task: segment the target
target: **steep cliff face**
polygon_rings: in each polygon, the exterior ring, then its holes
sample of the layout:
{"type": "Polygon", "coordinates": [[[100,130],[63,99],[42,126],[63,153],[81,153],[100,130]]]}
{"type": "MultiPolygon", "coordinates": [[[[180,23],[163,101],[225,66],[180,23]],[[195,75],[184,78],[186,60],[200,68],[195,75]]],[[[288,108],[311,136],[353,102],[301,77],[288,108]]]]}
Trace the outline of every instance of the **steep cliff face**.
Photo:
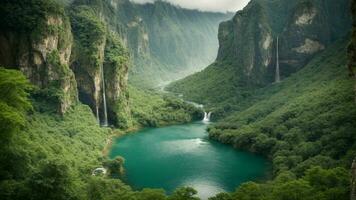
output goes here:
{"type": "Polygon", "coordinates": [[[117,125],[118,127],[125,128],[132,126],[131,119],[131,112],[129,103],[128,84],[129,55],[128,51],[126,49],[121,42],[117,34],[109,34],[105,48],[105,56],[104,65],[105,79],[106,91],[108,107],[108,116],[111,123],[117,125]]]}
{"type": "Polygon", "coordinates": [[[93,111],[99,120],[99,110],[101,98],[100,92],[102,85],[101,73],[104,57],[104,51],[106,40],[105,25],[97,16],[95,12],[89,7],[81,6],[73,9],[71,19],[71,23],[73,30],[74,38],[73,55],[71,58],[71,67],[75,73],[78,86],[79,98],[82,102],[90,106],[93,111]]]}
{"type": "Polygon", "coordinates": [[[296,5],[293,12],[289,18],[287,25],[280,34],[281,41],[280,52],[281,73],[283,77],[286,77],[302,68],[309,60],[319,52],[323,50],[337,39],[344,36],[349,32],[351,23],[351,17],[348,13],[350,1],[349,0],[339,1],[337,5],[330,1],[315,1],[303,1],[297,4],[296,5]],[[335,8],[330,6],[335,5],[335,8]]]}
{"type": "Polygon", "coordinates": [[[273,8],[276,2],[271,2],[260,0],[254,0],[242,11],[238,12],[231,21],[225,22],[220,25],[219,36],[220,48],[217,61],[226,61],[230,60],[232,65],[240,71],[240,75],[252,81],[252,84],[258,84],[273,81],[274,69],[276,62],[276,38],[279,37],[279,60],[281,68],[281,77],[287,77],[301,68],[317,53],[323,50],[336,39],[345,36],[348,32],[351,24],[350,15],[346,14],[349,7],[350,0],[346,0],[340,1],[331,11],[332,2],[315,0],[291,2],[289,6],[284,1],[279,1],[279,6],[283,7],[289,14],[275,12],[283,12],[277,8],[273,8]],[[273,19],[276,14],[285,19],[273,19]],[[336,22],[342,24],[337,26],[336,22]]]}
{"type": "Polygon", "coordinates": [[[116,32],[108,31],[106,22],[99,9],[84,4],[71,7],[65,12],[63,7],[53,1],[33,0],[26,2],[18,0],[2,2],[0,6],[1,18],[0,41],[0,64],[8,68],[20,69],[33,83],[40,88],[33,96],[40,101],[45,100],[49,108],[55,107],[58,112],[64,113],[79,100],[83,103],[89,105],[98,119],[104,119],[104,96],[107,97],[107,110],[109,114],[109,120],[114,124],[121,127],[130,127],[130,111],[128,103],[127,85],[129,60],[129,56],[116,32]],[[108,87],[105,95],[103,87],[105,82],[108,87]]]}
{"type": "Polygon", "coordinates": [[[71,53],[72,36],[69,21],[64,15],[63,10],[52,7],[51,3],[46,3],[40,2],[37,6],[35,0],[27,4],[20,2],[5,2],[1,10],[1,23],[2,28],[0,32],[0,64],[8,68],[20,69],[34,85],[38,86],[40,90],[37,94],[50,100],[55,103],[57,112],[63,113],[67,111],[69,107],[77,102],[77,88],[73,73],[68,66],[71,53]],[[22,15],[14,16],[13,13],[18,9],[30,10],[35,6],[41,7],[29,16],[33,17],[24,19],[22,15]]]}
{"type": "Polygon", "coordinates": [[[276,81],[277,51],[277,36],[279,40],[279,75],[282,80],[304,67],[306,63],[336,40],[346,36],[351,26],[351,17],[349,13],[350,0],[341,0],[336,4],[331,0],[301,0],[295,1],[279,0],[275,1],[261,0],[253,0],[241,11],[237,12],[233,19],[220,24],[219,31],[219,52],[215,63],[203,71],[171,85],[169,89],[183,94],[186,98],[205,103],[217,103],[232,97],[236,101],[247,96],[255,89],[268,85],[276,81]],[[188,84],[198,83],[192,88],[188,88],[188,84]]]}
{"type": "Polygon", "coordinates": [[[108,31],[106,21],[99,17],[103,15],[94,7],[84,4],[80,6],[77,1],[77,6],[72,9],[71,22],[73,28],[74,38],[73,56],[71,58],[71,67],[75,74],[78,85],[79,95],[79,99],[84,103],[90,106],[93,111],[96,115],[98,120],[105,121],[105,112],[108,112],[108,118],[111,123],[121,127],[129,127],[130,115],[130,110],[128,104],[127,84],[128,78],[128,66],[129,56],[116,33],[112,31],[108,31]],[[105,110],[104,104],[107,104],[107,110],[105,110]],[[104,91],[104,82],[106,86],[104,91]]]}
{"type": "Polygon", "coordinates": [[[242,79],[249,82],[253,81],[257,84],[262,84],[265,80],[265,75],[267,72],[268,67],[272,62],[272,56],[273,42],[274,40],[272,30],[266,19],[266,13],[261,4],[255,4],[257,5],[251,6],[243,11],[236,14],[232,20],[220,24],[219,33],[219,42],[220,46],[217,61],[231,65],[236,66],[236,73],[240,74],[242,79]]]}

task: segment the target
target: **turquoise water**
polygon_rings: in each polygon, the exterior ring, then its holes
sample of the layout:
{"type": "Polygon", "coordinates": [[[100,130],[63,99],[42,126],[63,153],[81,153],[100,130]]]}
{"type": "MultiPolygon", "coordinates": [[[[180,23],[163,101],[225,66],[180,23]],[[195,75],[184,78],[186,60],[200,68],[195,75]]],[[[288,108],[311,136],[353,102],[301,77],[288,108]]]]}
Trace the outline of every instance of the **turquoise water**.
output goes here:
{"type": "Polygon", "coordinates": [[[205,199],[219,192],[228,191],[234,191],[237,186],[244,182],[258,180],[265,178],[269,170],[270,166],[267,160],[259,156],[249,153],[236,150],[230,146],[209,140],[206,130],[207,125],[200,122],[189,124],[172,126],[161,128],[154,128],[144,129],[129,135],[119,138],[114,141],[110,154],[111,159],[119,155],[125,157],[125,181],[135,189],[148,188],[164,188],[169,194],[176,188],[182,186],[191,186],[198,190],[198,196],[205,199]]]}

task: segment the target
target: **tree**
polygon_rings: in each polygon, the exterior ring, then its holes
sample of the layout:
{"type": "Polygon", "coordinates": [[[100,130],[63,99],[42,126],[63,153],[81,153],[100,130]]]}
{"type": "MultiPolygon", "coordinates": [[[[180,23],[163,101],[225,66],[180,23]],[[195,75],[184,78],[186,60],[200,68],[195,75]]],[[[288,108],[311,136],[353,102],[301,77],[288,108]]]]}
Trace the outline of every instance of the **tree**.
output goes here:
{"type": "Polygon", "coordinates": [[[197,191],[194,189],[190,187],[183,187],[175,190],[173,194],[169,197],[169,200],[199,200],[199,198],[194,196],[197,194],[197,191]]]}
{"type": "Polygon", "coordinates": [[[142,191],[138,193],[138,200],[166,200],[167,198],[166,194],[165,196],[165,191],[162,189],[143,189],[142,191]]]}
{"type": "Polygon", "coordinates": [[[110,175],[121,175],[123,172],[123,165],[125,161],[123,157],[119,156],[115,157],[115,159],[106,161],[104,162],[104,166],[108,168],[110,175]]]}
{"type": "Polygon", "coordinates": [[[64,200],[75,199],[72,192],[74,187],[72,174],[71,173],[69,167],[65,164],[57,160],[52,160],[54,161],[49,161],[43,164],[38,172],[33,174],[30,178],[28,183],[31,190],[31,199],[41,200],[45,200],[49,199],[54,200],[64,200]]]}
{"type": "Polygon", "coordinates": [[[1,142],[8,142],[8,140],[15,131],[21,127],[25,125],[25,115],[28,110],[32,108],[31,104],[28,98],[29,94],[28,92],[33,88],[29,82],[21,72],[17,70],[8,70],[0,67],[0,125],[1,142]]]}
{"type": "Polygon", "coordinates": [[[232,196],[230,195],[232,194],[226,193],[220,193],[216,195],[217,196],[211,197],[207,200],[233,200],[232,196]]]}

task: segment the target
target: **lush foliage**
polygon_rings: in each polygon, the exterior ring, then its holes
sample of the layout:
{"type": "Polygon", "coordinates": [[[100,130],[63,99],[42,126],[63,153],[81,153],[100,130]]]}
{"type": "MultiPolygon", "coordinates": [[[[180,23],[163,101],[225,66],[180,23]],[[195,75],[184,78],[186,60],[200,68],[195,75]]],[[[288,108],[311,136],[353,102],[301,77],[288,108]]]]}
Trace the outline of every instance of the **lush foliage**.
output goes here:
{"type": "Polygon", "coordinates": [[[273,161],[273,172],[276,178],[273,182],[265,184],[256,184],[252,183],[242,186],[236,193],[236,199],[258,198],[262,196],[267,196],[271,199],[290,199],[292,194],[293,199],[348,199],[349,176],[345,168],[348,169],[356,152],[356,138],[354,132],[356,128],[356,107],[354,103],[354,95],[351,91],[354,83],[352,79],[348,78],[346,67],[347,63],[345,42],[339,42],[314,59],[301,70],[281,83],[269,86],[257,92],[254,99],[250,99],[250,105],[239,111],[231,114],[226,118],[209,129],[209,134],[211,138],[230,144],[239,149],[243,149],[265,155],[273,161]],[[330,185],[333,176],[340,177],[340,181],[335,180],[335,185],[330,185]],[[287,182],[278,180],[287,178],[287,182]]]}
{"type": "Polygon", "coordinates": [[[63,15],[64,11],[63,7],[59,6],[55,1],[51,0],[44,1],[42,0],[28,0],[24,1],[20,0],[5,0],[0,2],[0,27],[4,30],[12,30],[17,32],[26,33],[32,32],[37,33],[41,33],[50,31],[50,27],[47,24],[47,17],[54,16],[63,15]],[[13,14],[16,13],[16,15],[13,14]]]}
{"type": "Polygon", "coordinates": [[[268,182],[263,184],[259,184],[252,182],[248,182],[241,185],[235,192],[230,194],[222,193],[214,197],[208,199],[211,200],[255,200],[259,199],[272,200],[330,200],[349,199],[349,178],[348,171],[342,168],[324,169],[318,167],[314,167],[306,171],[304,177],[297,179],[293,174],[285,173],[280,175],[272,182],[268,182]]]}
{"type": "Polygon", "coordinates": [[[0,68],[0,122],[1,126],[0,129],[0,133],[2,138],[1,145],[5,145],[2,143],[8,140],[18,129],[24,126],[26,121],[26,112],[32,107],[28,99],[28,92],[32,87],[27,79],[19,71],[13,70],[7,70],[1,67],[0,68]]]}
{"type": "Polygon", "coordinates": [[[198,120],[202,119],[202,111],[196,108],[192,105],[188,104],[181,100],[171,96],[165,95],[163,96],[155,93],[134,88],[135,87],[130,87],[130,107],[132,112],[132,116],[136,123],[140,126],[161,126],[170,124],[175,123],[184,123],[189,122],[194,120],[198,120]]]}
{"type": "Polygon", "coordinates": [[[81,57],[84,63],[88,62],[93,63],[92,66],[98,67],[100,61],[100,57],[98,53],[100,46],[104,43],[105,39],[105,24],[99,19],[97,15],[93,9],[87,6],[79,6],[74,8],[71,12],[71,22],[74,38],[76,42],[75,44],[77,49],[75,52],[80,59],[81,57]]]}
{"type": "Polygon", "coordinates": [[[124,129],[128,128],[132,126],[131,114],[130,109],[128,102],[129,97],[127,84],[129,63],[129,54],[127,50],[124,46],[118,35],[113,33],[109,33],[107,37],[104,54],[104,60],[103,67],[105,75],[105,79],[106,91],[109,97],[107,101],[109,106],[108,111],[109,120],[118,127],[124,129]],[[120,97],[115,97],[118,93],[120,97]]]}

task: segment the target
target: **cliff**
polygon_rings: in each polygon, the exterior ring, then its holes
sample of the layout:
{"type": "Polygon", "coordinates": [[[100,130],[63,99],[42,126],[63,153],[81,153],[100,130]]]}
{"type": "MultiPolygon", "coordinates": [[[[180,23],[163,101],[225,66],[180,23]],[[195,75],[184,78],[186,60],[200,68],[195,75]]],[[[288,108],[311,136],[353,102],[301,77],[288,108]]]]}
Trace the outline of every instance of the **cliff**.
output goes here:
{"type": "Polygon", "coordinates": [[[57,111],[62,114],[68,110],[71,106],[77,102],[77,90],[76,83],[73,72],[69,67],[69,59],[71,54],[72,42],[72,35],[69,20],[64,14],[63,9],[58,9],[53,6],[52,2],[40,3],[33,1],[29,2],[17,1],[5,1],[1,7],[0,54],[0,65],[10,68],[19,69],[25,74],[30,81],[40,89],[36,95],[44,97],[54,102],[57,111]],[[32,12],[29,18],[25,18],[24,15],[30,12],[32,12]],[[13,15],[20,10],[23,14],[13,15]],[[35,6],[40,8],[34,9],[35,6]]]}
{"type": "Polygon", "coordinates": [[[279,40],[279,75],[282,80],[303,68],[312,58],[338,39],[345,37],[351,28],[351,17],[349,13],[350,0],[341,0],[336,4],[329,0],[325,1],[318,0],[296,1],[276,0],[278,1],[252,0],[243,10],[238,12],[231,20],[221,23],[219,29],[219,50],[217,58],[213,64],[203,71],[172,84],[169,88],[175,92],[182,93],[188,99],[205,103],[215,103],[235,98],[231,101],[238,101],[252,94],[255,89],[263,87],[276,81],[277,49],[277,36],[279,40]],[[193,84],[193,88],[188,88],[193,84]]]}
{"type": "Polygon", "coordinates": [[[132,67],[129,71],[130,75],[130,83],[140,87],[154,87],[162,83],[175,79],[181,78],[190,73],[201,70],[204,67],[213,62],[216,57],[218,46],[217,34],[219,23],[231,17],[230,13],[226,14],[209,12],[203,12],[196,10],[191,10],[178,7],[163,1],[156,1],[153,3],[141,4],[137,4],[127,0],[109,0],[97,1],[91,0],[87,1],[79,0],[75,0],[72,5],[88,5],[94,8],[100,12],[103,19],[107,22],[109,29],[118,32],[124,44],[130,52],[132,67]]]}
{"type": "Polygon", "coordinates": [[[74,47],[71,65],[74,71],[78,83],[79,99],[84,103],[90,106],[93,111],[101,122],[105,124],[105,112],[108,112],[108,119],[111,123],[121,127],[125,127],[129,126],[128,122],[130,118],[128,103],[128,95],[126,90],[128,78],[129,55],[123,46],[117,33],[108,30],[106,21],[100,18],[101,12],[94,8],[86,5],[76,5],[71,12],[71,23],[73,28],[74,38],[74,47]],[[105,109],[104,103],[107,104],[107,111],[105,109]],[[104,96],[105,95],[107,102],[104,102],[104,96]],[[104,89],[104,82],[107,87],[104,89]]]}
{"type": "MultiPolygon", "coordinates": [[[[108,30],[106,21],[100,17],[98,10],[86,5],[75,6],[66,11],[63,7],[53,1],[33,0],[28,2],[18,1],[6,1],[1,3],[0,64],[7,68],[20,69],[34,85],[39,88],[32,96],[38,100],[44,102],[50,109],[54,108],[58,112],[63,114],[79,100],[83,103],[89,105],[98,119],[104,119],[104,94],[107,99],[107,108],[109,120],[112,124],[122,127],[129,127],[130,115],[128,103],[127,85],[128,77],[129,55],[117,33],[108,30]],[[104,82],[107,86],[107,91],[103,90],[104,82]]],[[[41,110],[48,111],[43,106],[41,110]]]]}

